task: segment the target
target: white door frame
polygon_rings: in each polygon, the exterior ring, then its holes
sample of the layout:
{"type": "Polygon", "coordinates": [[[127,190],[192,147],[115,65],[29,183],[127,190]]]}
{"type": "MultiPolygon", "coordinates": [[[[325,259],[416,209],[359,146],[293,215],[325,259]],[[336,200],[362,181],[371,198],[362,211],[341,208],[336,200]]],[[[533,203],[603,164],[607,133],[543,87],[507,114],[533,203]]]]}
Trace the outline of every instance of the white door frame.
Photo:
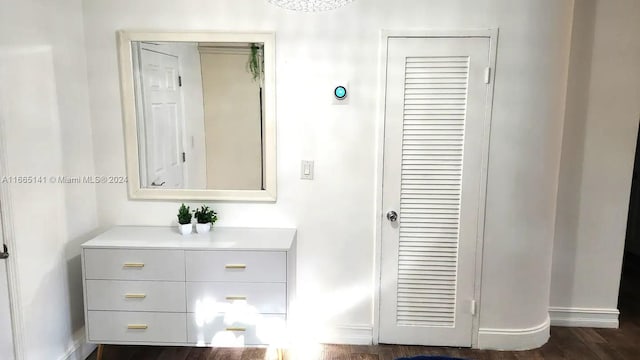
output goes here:
{"type": "MultiPolygon", "coordinates": [[[[21,360],[24,358],[23,333],[24,323],[22,317],[23,314],[20,300],[20,292],[17,269],[16,244],[13,228],[11,205],[8,183],[0,182],[0,215],[0,232],[2,232],[2,242],[7,245],[10,255],[7,259],[3,260],[6,264],[8,289],[14,353],[15,360],[21,360]]],[[[6,141],[4,137],[5,131],[4,119],[0,115],[0,178],[7,176],[6,141]]]]}
{"type": "Polygon", "coordinates": [[[484,229],[488,164],[489,146],[496,64],[497,46],[499,30],[495,29],[475,29],[465,30],[461,29],[445,30],[382,30],[380,34],[379,50],[378,103],[376,167],[375,183],[374,230],[375,238],[374,261],[373,343],[378,345],[379,339],[381,286],[381,256],[383,213],[382,203],[383,195],[385,120],[388,39],[393,38],[409,38],[413,37],[430,38],[460,38],[469,37],[486,38],[490,40],[489,59],[491,70],[489,75],[490,79],[485,108],[485,119],[483,140],[480,194],[478,213],[478,235],[476,246],[474,297],[476,301],[476,311],[473,319],[472,334],[472,347],[477,347],[478,342],[481,284],[484,236],[484,229]]]}

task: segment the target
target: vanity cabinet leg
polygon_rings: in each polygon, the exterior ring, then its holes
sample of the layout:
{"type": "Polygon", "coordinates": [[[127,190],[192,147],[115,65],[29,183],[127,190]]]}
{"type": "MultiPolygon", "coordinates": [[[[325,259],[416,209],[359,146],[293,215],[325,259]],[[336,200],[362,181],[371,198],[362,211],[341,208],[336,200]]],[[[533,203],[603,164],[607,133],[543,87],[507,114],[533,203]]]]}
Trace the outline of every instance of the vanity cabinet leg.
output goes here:
{"type": "Polygon", "coordinates": [[[97,353],[97,360],[102,360],[104,348],[104,346],[103,344],[99,344],[98,346],[97,353]]]}

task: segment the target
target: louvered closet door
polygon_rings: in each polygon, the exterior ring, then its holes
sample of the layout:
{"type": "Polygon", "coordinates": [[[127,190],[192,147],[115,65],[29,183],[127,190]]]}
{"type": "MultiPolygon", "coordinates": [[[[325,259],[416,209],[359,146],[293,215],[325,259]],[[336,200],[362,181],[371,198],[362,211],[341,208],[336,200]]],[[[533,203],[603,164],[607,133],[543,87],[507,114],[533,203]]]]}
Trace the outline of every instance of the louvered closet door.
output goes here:
{"type": "Polygon", "coordinates": [[[380,305],[380,343],[457,346],[470,346],[472,334],[471,302],[473,298],[475,269],[475,258],[482,165],[483,134],[488,86],[485,82],[485,71],[489,64],[489,38],[391,38],[388,42],[384,159],[381,298],[380,305]],[[384,216],[389,211],[397,211],[398,219],[394,223],[384,216]]]}

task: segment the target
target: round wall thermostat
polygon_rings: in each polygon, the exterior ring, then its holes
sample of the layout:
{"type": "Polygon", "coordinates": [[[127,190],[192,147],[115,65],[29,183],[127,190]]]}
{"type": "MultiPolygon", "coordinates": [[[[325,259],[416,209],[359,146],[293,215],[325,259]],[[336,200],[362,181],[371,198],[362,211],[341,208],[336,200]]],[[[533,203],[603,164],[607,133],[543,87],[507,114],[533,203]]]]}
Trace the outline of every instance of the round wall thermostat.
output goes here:
{"type": "Polygon", "coordinates": [[[347,89],[343,86],[336,86],[334,90],[334,94],[336,98],[336,99],[341,100],[345,99],[347,96],[347,89]]]}

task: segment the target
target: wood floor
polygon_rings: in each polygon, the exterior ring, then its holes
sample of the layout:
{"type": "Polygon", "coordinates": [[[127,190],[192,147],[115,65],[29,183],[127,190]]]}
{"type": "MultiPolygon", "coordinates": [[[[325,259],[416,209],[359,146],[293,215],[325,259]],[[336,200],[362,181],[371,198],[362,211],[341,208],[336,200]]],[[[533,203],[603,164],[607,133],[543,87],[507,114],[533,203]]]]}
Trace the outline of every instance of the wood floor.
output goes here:
{"type": "MultiPolygon", "coordinates": [[[[551,340],[540,349],[528,351],[506,352],[451,348],[387,345],[369,346],[323,345],[320,355],[299,356],[294,360],[393,360],[399,357],[418,355],[443,355],[477,360],[538,359],[569,360],[640,360],[640,267],[625,266],[623,275],[619,308],[621,309],[620,329],[600,329],[551,327],[551,340]]],[[[241,349],[166,347],[122,346],[105,346],[103,360],[265,360],[265,349],[241,349]]],[[[88,359],[95,360],[95,353],[88,359]]],[[[285,359],[293,359],[288,354],[285,359]]]]}

